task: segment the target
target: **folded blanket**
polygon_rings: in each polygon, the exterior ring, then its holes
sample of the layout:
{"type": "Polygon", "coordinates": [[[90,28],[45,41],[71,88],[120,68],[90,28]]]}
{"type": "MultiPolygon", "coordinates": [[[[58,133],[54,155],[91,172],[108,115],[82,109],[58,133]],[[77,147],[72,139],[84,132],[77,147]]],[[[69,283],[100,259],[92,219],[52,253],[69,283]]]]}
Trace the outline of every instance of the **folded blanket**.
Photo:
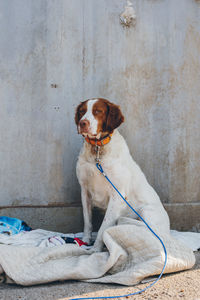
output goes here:
{"type": "MultiPolygon", "coordinates": [[[[71,279],[89,281],[87,282],[117,283],[127,285],[133,285],[137,284],[147,277],[161,273],[165,259],[163,249],[160,243],[141,221],[127,218],[120,218],[117,225],[106,230],[103,235],[103,240],[106,247],[104,251],[96,253],[92,253],[92,247],[90,250],[84,249],[75,244],[64,244],[60,246],[48,247],[24,246],[4,245],[0,244],[0,273],[4,272],[16,283],[23,285],[29,285],[38,284],[60,280],[66,280],[71,279]]],[[[170,234],[161,236],[167,250],[168,258],[165,273],[174,272],[191,268],[195,262],[195,258],[192,249],[188,248],[185,244],[179,241],[170,234]]]]}

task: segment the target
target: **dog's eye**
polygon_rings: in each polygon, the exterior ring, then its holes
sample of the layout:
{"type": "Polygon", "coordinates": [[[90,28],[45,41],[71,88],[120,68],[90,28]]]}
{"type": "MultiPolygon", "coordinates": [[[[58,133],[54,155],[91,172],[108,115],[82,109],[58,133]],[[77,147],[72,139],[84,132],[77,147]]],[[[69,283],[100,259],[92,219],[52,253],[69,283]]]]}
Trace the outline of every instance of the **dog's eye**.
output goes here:
{"type": "Polygon", "coordinates": [[[93,112],[96,114],[98,114],[102,112],[102,110],[97,109],[93,112]]]}
{"type": "Polygon", "coordinates": [[[84,115],[85,111],[84,109],[80,109],[79,111],[82,115],[83,113],[84,115]]]}

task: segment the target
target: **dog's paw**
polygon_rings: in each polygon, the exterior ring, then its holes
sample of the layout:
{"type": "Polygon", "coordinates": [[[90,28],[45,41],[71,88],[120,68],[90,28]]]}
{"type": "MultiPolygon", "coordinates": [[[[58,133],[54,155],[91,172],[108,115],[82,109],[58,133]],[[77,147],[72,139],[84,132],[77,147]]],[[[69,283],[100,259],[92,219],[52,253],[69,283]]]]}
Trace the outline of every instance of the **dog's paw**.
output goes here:
{"type": "Polygon", "coordinates": [[[82,241],[87,244],[90,245],[91,243],[91,237],[89,236],[83,236],[82,241]]]}
{"type": "Polygon", "coordinates": [[[104,244],[103,242],[95,241],[95,242],[92,248],[91,247],[91,251],[96,252],[102,252],[104,244]]]}
{"type": "Polygon", "coordinates": [[[87,250],[89,254],[98,253],[96,252],[101,252],[101,249],[97,247],[92,246],[92,247],[87,250]]]}
{"type": "Polygon", "coordinates": [[[102,248],[101,247],[97,247],[93,246],[91,249],[91,251],[96,253],[97,252],[101,252],[102,250],[102,248]]]}

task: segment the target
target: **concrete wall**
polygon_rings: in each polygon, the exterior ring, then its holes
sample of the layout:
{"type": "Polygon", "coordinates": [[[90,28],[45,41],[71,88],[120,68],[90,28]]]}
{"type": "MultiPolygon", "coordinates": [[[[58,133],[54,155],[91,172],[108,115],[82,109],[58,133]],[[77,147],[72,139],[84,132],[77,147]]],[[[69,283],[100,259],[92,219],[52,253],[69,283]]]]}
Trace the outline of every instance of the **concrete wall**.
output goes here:
{"type": "Polygon", "coordinates": [[[2,215],[21,217],[34,227],[71,231],[81,230],[82,224],[80,193],[75,173],[75,165],[82,140],[77,134],[74,122],[74,111],[76,106],[82,99],[101,96],[107,98],[121,105],[126,121],[121,128],[135,160],[140,164],[148,179],[159,194],[170,215],[173,228],[184,229],[198,229],[200,225],[200,162],[199,158],[200,146],[200,54],[200,1],[190,0],[134,0],[133,4],[137,15],[136,27],[124,28],[119,21],[119,15],[124,9],[125,1],[117,0],[0,0],[0,124],[0,210],[2,215]]]}

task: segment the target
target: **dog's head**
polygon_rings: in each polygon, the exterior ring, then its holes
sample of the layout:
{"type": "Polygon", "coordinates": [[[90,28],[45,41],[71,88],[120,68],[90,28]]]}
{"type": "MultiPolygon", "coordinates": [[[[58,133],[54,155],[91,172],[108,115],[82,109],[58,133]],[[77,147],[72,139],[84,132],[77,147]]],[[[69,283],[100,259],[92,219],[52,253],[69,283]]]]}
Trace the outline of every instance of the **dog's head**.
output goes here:
{"type": "Polygon", "coordinates": [[[93,99],[89,99],[80,103],[76,108],[75,119],[76,125],[77,123],[78,133],[79,133],[85,136],[94,137],[99,139],[102,134],[109,134],[113,132],[117,127],[119,127],[122,122],[124,122],[124,117],[120,109],[120,107],[112,103],[105,99],[101,98],[95,98],[93,99]]]}

